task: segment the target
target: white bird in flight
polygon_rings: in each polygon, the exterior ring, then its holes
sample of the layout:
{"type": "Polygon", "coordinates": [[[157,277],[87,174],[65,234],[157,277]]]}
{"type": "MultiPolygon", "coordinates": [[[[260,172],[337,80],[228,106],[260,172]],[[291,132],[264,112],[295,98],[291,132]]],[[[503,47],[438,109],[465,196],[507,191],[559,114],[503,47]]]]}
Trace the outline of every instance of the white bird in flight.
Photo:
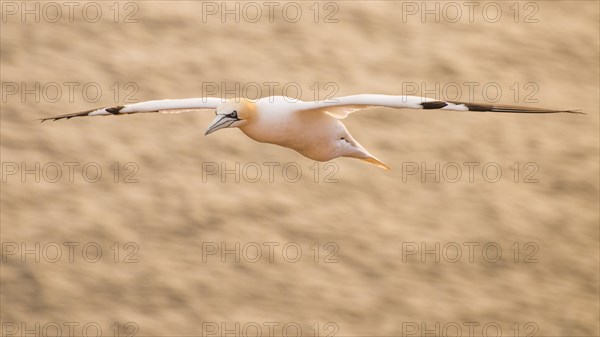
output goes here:
{"type": "Polygon", "coordinates": [[[69,119],[73,117],[119,115],[156,112],[173,113],[191,110],[215,110],[216,117],[206,130],[205,136],[220,129],[237,127],[250,138],[258,142],[275,144],[292,149],[313,160],[320,161],[327,161],[340,157],[348,157],[360,159],[386,169],[391,168],[371,154],[354,139],[340,120],[359,110],[376,106],[400,109],[432,109],[508,113],[578,113],[573,110],[553,110],[511,106],[442,101],[422,97],[397,95],[362,94],[335,98],[324,101],[307,102],[284,96],[269,96],[255,100],[240,98],[226,100],[211,97],[199,98],[154,100],[127,105],[92,110],[40,119],[41,121],[50,120],[69,119]]]}

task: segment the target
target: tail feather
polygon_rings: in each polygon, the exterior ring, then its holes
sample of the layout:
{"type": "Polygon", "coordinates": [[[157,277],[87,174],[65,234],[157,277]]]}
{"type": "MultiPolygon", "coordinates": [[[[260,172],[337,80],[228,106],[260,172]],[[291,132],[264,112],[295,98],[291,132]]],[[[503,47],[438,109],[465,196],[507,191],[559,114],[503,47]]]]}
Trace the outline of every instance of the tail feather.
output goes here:
{"type": "Polygon", "coordinates": [[[372,156],[371,157],[363,158],[358,158],[361,160],[375,165],[383,169],[387,170],[391,170],[391,167],[372,156]]]}

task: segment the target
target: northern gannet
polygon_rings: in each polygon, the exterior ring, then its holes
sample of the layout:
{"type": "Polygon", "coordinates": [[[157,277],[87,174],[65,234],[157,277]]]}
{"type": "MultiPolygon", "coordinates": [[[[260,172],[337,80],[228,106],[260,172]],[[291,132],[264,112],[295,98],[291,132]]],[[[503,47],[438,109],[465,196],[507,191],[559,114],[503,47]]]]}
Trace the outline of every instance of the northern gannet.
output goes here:
{"type": "Polygon", "coordinates": [[[292,149],[313,160],[320,161],[328,161],[338,157],[348,157],[360,159],[386,169],[391,168],[371,154],[354,139],[341,121],[353,112],[366,108],[379,106],[400,109],[432,109],[508,113],[579,113],[573,110],[554,110],[503,105],[495,105],[445,101],[413,96],[369,94],[361,94],[330,99],[325,101],[307,102],[284,96],[269,96],[255,100],[240,98],[225,100],[213,97],[205,98],[174,99],[156,100],[93,110],[44,118],[40,121],[50,120],[69,119],[73,117],[119,115],[156,112],[173,113],[191,110],[215,110],[216,117],[206,130],[205,136],[220,129],[237,127],[250,138],[258,142],[275,144],[292,149]]]}

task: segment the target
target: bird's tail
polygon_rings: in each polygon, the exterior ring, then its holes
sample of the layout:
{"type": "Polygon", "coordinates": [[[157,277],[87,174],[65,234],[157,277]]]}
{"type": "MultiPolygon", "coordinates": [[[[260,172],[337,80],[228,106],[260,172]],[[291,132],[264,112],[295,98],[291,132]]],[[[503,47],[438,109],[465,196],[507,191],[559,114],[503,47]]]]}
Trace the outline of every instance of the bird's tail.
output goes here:
{"type": "Polygon", "coordinates": [[[358,158],[361,160],[375,165],[383,169],[387,170],[391,170],[391,167],[381,161],[375,157],[373,156],[369,156],[371,157],[363,158],[358,158]]]}

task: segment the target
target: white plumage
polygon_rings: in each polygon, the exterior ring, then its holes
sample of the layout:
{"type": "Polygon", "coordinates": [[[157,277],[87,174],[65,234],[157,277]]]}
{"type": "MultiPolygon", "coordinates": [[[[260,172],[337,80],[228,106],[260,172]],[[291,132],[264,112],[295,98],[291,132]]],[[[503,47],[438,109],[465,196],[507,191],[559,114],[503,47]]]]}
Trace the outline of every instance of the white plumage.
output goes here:
{"type": "Polygon", "coordinates": [[[216,110],[217,116],[205,132],[209,134],[222,128],[237,127],[250,138],[259,142],[275,144],[293,149],[307,157],[319,161],[326,161],[339,157],[351,157],[366,161],[386,169],[390,168],[371,154],[354,139],[340,120],[354,112],[365,108],[377,106],[400,109],[432,109],[511,113],[557,113],[561,112],[576,113],[572,110],[553,110],[510,106],[439,101],[422,97],[394,95],[360,94],[316,102],[306,102],[283,96],[271,96],[253,100],[243,98],[226,100],[211,97],[199,98],[156,100],[115,107],[104,108],[46,118],[41,120],[54,120],[85,116],[116,115],[157,112],[167,113],[188,110],[216,110]]]}

